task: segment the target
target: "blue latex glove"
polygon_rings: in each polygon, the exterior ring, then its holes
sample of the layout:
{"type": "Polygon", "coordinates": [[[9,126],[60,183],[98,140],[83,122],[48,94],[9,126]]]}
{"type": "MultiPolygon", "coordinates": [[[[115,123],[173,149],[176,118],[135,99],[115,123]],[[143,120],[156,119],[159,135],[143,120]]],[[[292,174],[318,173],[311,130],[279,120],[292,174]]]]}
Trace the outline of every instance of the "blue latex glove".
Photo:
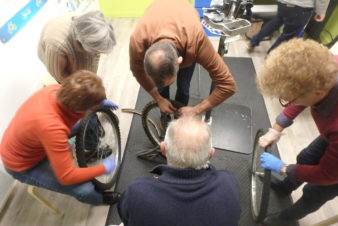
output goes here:
{"type": "Polygon", "coordinates": [[[111,101],[107,99],[104,99],[101,104],[103,107],[108,107],[114,109],[112,110],[117,110],[119,106],[111,101]]]}
{"type": "Polygon", "coordinates": [[[278,158],[271,154],[266,152],[264,152],[260,157],[261,167],[271,170],[275,172],[279,173],[281,168],[285,163],[278,158]]]}
{"type": "Polygon", "coordinates": [[[113,156],[111,156],[107,158],[102,162],[102,164],[105,168],[105,174],[110,174],[116,167],[115,157],[113,156]]]}

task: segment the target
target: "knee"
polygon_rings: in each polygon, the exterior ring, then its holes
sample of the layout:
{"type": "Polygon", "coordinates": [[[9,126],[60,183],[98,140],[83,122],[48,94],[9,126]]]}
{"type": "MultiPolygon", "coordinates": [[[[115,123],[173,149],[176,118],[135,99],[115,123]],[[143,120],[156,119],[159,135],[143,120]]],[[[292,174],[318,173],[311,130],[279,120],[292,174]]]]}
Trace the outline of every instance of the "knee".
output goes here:
{"type": "Polygon", "coordinates": [[[78,201],[86,203],[93,205],[98,205],[102,203],[102,195],[95,190],[94,185],[90,182],[83,184],[74,190],[73,195],[78,201]]]}
{"type": "Polygon", "coordinates": [[[324,188],[323,187],[310,184],[308,184],[304,186],[303,191],[303,197],[304,201],[308,203],[308,204],[312,203],[320,206],[327,202],[329,200],[333,199],[335,196],[330,195],[330,192],[326,192],[324,188]]]}

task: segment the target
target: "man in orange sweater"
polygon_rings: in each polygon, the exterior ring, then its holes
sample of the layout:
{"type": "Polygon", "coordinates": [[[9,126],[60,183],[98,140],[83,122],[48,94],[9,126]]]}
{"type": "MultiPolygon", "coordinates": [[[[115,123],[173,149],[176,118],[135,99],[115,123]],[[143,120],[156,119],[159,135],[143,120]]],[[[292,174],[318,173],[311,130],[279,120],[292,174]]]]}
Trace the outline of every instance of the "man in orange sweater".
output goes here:
{"type": "Polygon", "coordinates": [[[101,193],[96,191],[91,181],[94,177],[109,173],[113,171],[115,167],[115,162],[113,158],[108,158],[104,160],[102,165],[85,168],[79,168],[73,164],[72,151],[68,144],[68,136],[72,127],[77,121],[83,117],[85,112],[95,108],[103,102],[107,103],[105,92],[101,79],[92,72],[84,70],[80,70],[65,79],[63,85],[52,85],[38,91],[27,100],[23,104],[18,110],[10,123],[3,136],[0,148],[1,157],[6,170],[12,177],[22,182],[73,196],[80,201],[94,205],[107,204],[111,204],[117,201],[119,194],[110,192],[105,192],[101,193]]]}
{"type": "Polygon", "coordinates": [[[142,87],[151,95],[158,104],[162,112],[167,113],[174,113],[175,107],[167,100],[169,97],[169,86],[177,79],[177,91],[175,100],[187,105],[189,100],[189,93],[190,83],[196,62],[203,66],[209,73],[212,80],[215,84],[215,88],[208,98],[193,107],[186,107],[180,108],[180,114],[191,115],[197,115],[214,107],[221,103],[233,94],[236,90],[235,82],[228,68],[220,56],[214,49],[210,41],[204,32],[197,11],[185,0],[156,0],[146,10],[143,17],[139,21],[130,39],[130,44],[129,48],[130,56],[130,67],[133,74],[142,87]]]}

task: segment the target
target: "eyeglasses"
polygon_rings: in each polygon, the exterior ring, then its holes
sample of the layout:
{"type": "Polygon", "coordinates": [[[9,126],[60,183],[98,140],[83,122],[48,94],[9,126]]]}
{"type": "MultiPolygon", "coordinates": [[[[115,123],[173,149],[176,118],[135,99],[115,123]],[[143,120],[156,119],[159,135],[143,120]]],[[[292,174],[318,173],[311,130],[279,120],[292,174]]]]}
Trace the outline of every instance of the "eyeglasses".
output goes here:
{"type": "Polygon", "coordinates": [[[289,105],[295,101],[298,97],[294,98],[293,100],[289,101],[285,101],[284,99],[280,98],[279,97],[279,102],[283,108],[284,107],[285,107],[289,105]]]}
{"type": "Polygon", "coordinates": [[[299,95],[290,101],[285,101],[284,99],[280,98],[279,97],[279,102],[283,108],[284,107],[285,107],[291,104],[299,98],[305,95],[307,92],[304,93],[299,95]]]}

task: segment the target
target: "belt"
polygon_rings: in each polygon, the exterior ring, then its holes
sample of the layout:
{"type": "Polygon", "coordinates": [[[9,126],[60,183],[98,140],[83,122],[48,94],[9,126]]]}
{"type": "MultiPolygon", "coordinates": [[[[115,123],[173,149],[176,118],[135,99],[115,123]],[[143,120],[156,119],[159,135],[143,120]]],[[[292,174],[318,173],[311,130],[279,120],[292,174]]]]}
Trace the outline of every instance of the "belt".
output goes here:
{"type": "Polygon", "coordinates": [[[286,7],[293,8],[291,7],[296,7],[296,5],[290,4],[286,4],[286,7]]]}

